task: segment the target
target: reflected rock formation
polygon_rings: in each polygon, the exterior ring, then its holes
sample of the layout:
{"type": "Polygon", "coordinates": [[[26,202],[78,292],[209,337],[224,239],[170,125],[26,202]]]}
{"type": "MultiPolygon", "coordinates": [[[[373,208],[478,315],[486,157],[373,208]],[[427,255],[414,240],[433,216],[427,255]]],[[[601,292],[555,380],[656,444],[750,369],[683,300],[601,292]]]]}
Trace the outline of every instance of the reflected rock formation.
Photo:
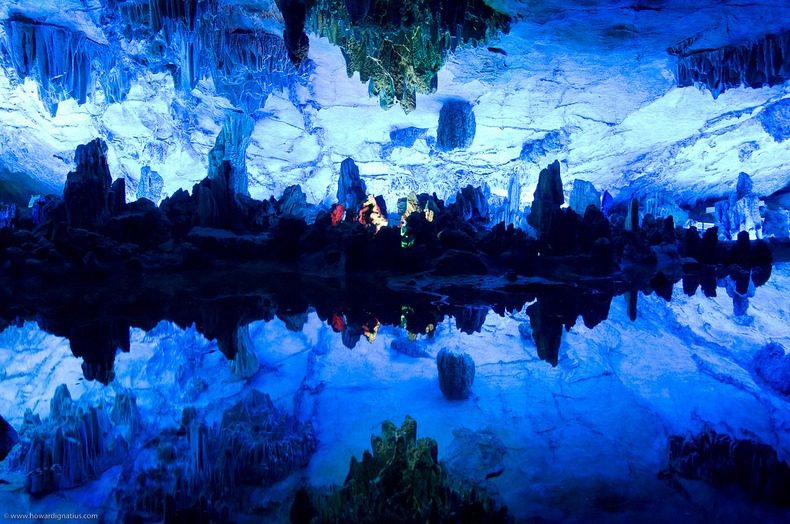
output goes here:
{"type": "Polygon", "coordinates": [[[473,360],[468,354],[452,349],[443,348],[438,354],[436,359],[439,379],[439,385],[442,392],[445,397],[450,400],[462,400],[466,399],[470,396],[475,374],[475,365],[473,360]]]}
{"type": "Polygon", "coordinates": [[[447,58],[448,52],[462,45],[483,43],[498,33],[509,29],[509,17],[490,8],[483,0],[420,0],[406,4],[392,0],[375,1],[365,0],[317,0],[308,17],[307,26],[321,36],[326,37],[343,50],[348,76],[358,72],[362,82],[368,82],[370,96],[378,96],[382,107],[389,108],[398,103],[407,114],[416,108],[416,93],[430,93],[437,89],[438,72],[447,58]]]}
{"type": "Polygon", "coordinates": [[[350,522],[376,524],[382,522],[458,522],[503,523],[512,522],[505,507],[500,507],[482,490],[460,485],[449,476],[444,465],[438,462],[438,444],[431,438],[417,438],[417,423],[407,416],[400,428],[388,420],[382,424],[381,434],[371,437],[371,451],[364,451],[361,459],[352,458],[348,474],[343,485],[329,490],[313,492],[304,489],[297,493],[290,512],[291,523],[297,524],[350,522]]]}
{"type": "Polygon", "coordinates": [[[778,458],[776,450],[765,444],[749,440],[740,440],[728,435],[710,430],[689,438],[678,436],[671,437],[669,443],[669,474],[683,478],[703,481],[718,489],[739,493],[750,501],[788,507],[790,506],[790,466],[778,458]]]}

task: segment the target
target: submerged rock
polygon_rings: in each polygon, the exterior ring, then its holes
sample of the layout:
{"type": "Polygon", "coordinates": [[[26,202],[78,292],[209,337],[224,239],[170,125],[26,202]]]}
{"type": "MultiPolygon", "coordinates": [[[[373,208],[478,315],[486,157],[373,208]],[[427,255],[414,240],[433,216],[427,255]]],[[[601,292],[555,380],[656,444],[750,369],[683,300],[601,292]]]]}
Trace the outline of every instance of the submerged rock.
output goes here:
{"type": "Polygon", "coordinates": [[[753,362],[755,372],[773,388],[784,395],[790,395],[790,355],[787,354],[783,346],[777,343],[770,343],[755,354],[753,362]]]}
{"type": "Polygon", "coordinates": [[[472,144],[476,130],[476,123],[472,104],[464,100],[448,100],[443,106],[440,112],[437,134],[437,145],[440,150],[445,151],[468,148],[472,144]]]}
{"type": "Polygon", "coordinates": [[[349,523],[376,524],[384,522],[418,522],[503,523],[511,521],[506,507],[500,507],[481,489],[467,487],[449,476],[444,466],[438,462],[438,445],[430,438],[417,438],[417,423],[408,416],[399,429],[390,421],[383,422],[381,435],[371,437],[372,452],[365,450],[361,460],[352,457],[349,472],[343,485],[323,493],[311,493],[303,489],[297,493],[290,512],[291,522],[295,524],[319,523],[349,523]]]}
{"type": "Polygon", "coordinates": [[[445,397],[450,400],[462,400],[466,399],[470,396],[475,374],[475,364],[471,357],[467,354],[443,348],[437,356],[437,364],[440,388],[445,397]]]}

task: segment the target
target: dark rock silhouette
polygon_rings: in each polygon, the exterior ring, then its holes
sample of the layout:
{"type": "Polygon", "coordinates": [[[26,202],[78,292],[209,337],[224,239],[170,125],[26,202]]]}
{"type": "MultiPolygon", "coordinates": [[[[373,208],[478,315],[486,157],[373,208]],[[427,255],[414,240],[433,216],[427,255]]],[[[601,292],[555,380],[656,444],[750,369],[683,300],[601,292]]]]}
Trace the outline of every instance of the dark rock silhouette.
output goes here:
{"type": "Polygon", "coordinates": [[[461,353],[443,348],[437,356],[437,366],[439,378],[439,385],[442,392],[447,399],[452,400],[464,400],[470,396],[475,374],[475,364],[471,357],[465,353],[461,353]]]}
{"type": "Polygon", "coordinates": [[[12,449],[19,441],[19,437],[15,429],[0,415],[0,461],[3,461],[12,449]]]}
{"type": "Polygon", "coordinates": [[[75,155],[76,169],[68,174],[64,189],[64,200],[67,221],[70,227],[92,229],[104,224],[109,218],[110,214],[107,197],[112,182],[106,156],[107,147],[103,140],[95,139],[89,143],[77,147],[75,155]]]}
{"type": "Polygon", "coordinates": [[[437,135],[437,145],[440,150],[445,151],[467,148],[471,146],[476,132],[476,123],[472,104],[463,100],[447,100],[440,111],[437,135]]]}
{"type": "Polygon", "coordinates": [[[359,172],[359,168],[351,158],[346,158],[341,164],[337,194],[337,200],[339,204],[343,205],[350,215],[356,215],[363,203],[367,197],[367,189],[365,183],[361,178],[359,172]]]}
{"type": "Polygon", "coordinates": [[[365,450],[361,459],[352,457],[348,475],[343,485],[326,492],[311,492],[305,489],[297,493],[290,511],[291,522],[295,524],[352,522],[364,524],[377,524],[383,522],[471,522],[483,524],[512,522],[505,507],[499,508],[483,489],[468,489],[449,476],[444,466],[438,462],[438,445],[430,438],[417,438],[417,423],[407,416],[400,429],[388,420],[382,424],[381,435],[371,437],[372,452],[365,450]]]}
{"type": "Polygon", "coordinates": [[[533,201],[530,214],[527,219],[529,224],[534,228],[542,235],[547,234],[551,227],[552,222],[560,210],[561,205],[564,203],[564,196],[560,174],[560,163],[556,160],[540,172],[537,186],[533,196],[533,201]]]}

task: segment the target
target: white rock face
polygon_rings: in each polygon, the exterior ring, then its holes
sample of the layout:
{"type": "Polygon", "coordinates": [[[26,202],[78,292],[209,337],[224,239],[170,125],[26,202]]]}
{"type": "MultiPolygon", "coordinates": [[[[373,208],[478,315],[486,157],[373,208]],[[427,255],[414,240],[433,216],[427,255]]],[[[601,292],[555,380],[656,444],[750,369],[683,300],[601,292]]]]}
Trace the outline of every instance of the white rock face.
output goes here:
{"type": "MultiPolygon", "coordinates": [[[[494,195],[506,197],[509,177],[516,169],[525,172],[524,203],[531,198],[540,168],[559,158],[568,192],[573,178],[587,180],[621,198],[658,189],[672,191],[682,203],[724,195],[740,171],[751,174],[759,197],[769,194],[787,185],[790,148],[766,131],[759,117],[771,104],[790,97],[790,86],[729,89],[716,98],[694,87],[674,88],[674,61],[666,49],[692,37],[691,49],[723,45],[781,29],[781,20],[790,18],[790,6],[781,0],[772,0],[756,5],[668,1],[655,9],[636,10],[630,4],[547,2],[491,1],[493,5],[519,17],[510,33],[489,44],[507,53],[491,52],[486,47],[458,49],[440,72],[437,93],[418,96],[417,109],[406,116],[399,108],[383,111],[356,74],[349,79],[341,51],[324,39],[310,37],[310,81],[274,92],[254,115],[255,125],[246,157],[252,197],[278,196],[288,185],[300,183],[312,203],[333,199],[341,160],[354,157],[370,190],[385,196],[389,207],[410,191],[434,191],[446,198],[465,185],[488,183],[494,195]],[[445,152],[436,149],[436,132],[440,108],[448,98],[460,98],[473,103],[477,129],[472,147],[445,152]],[[389,132],[406,126],[428,129],[411,147],[392,146],[389,132]],[[524,159],[521,154],[525,142],[539,141],[548,135],[562,138],[548,140],[524,159]]],[[[0,166],[11,172],[28,173],[50,188],[60,186],[71,166],[74,147],[98,136],[108,140],[113,177],[126,177],[130,199],[134,197],[141,166],[148,166],[164,177],[164,195],[191,186],[206,174],[208,153],[232,105],[207,78],[188,94],[176,88],[170,73],[138,71],[124,102],[108,103],[100,85],[81,107],[72,100],[61,103],[54,118],[39,99],[35,81],[16,78],[8,59],[3,59],[0,74],[0,166]]],[[[1,0],[0,17],[16,11],[81,32],[101,45],[110,45],[106,28],[100,25],[98,2],[39,3],[1,0]]],[[[280,23],[270,5],[260,7],[234,2],[245,24],[280,32],[280,23]]],[[[137,53],[140,42],[124,42],[124,53],[137,53]]]]}

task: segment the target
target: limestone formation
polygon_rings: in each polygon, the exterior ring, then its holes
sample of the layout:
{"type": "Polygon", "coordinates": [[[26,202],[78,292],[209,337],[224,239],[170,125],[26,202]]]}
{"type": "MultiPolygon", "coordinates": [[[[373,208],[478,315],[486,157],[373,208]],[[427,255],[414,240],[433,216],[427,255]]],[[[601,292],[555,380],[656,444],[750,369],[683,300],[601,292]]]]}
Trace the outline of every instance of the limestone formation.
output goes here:
{"type": "Polygon", "coordinates": [[[601,204],[601,194],[591,182],[575,179],[573,185],[569,200],[569,207],[582,217],[589,206],[592,205],[600,210],[601,204]]]}
{"type": "Polygon", "coordinates": [[[533,196],[533,201],[530,214],[528,217],[528,223],[542,235],[547,234],[550,230],[552,222],[560,210],[561,205],[564,203],[564,196],[560,174],[560,163],[556,160],[540,172],[537,186],[533,196]]]}
{"type": "Polygon", "coordinates": [[[464,100],[451,99],[445,102],[440,112],[437,134],[437,145],[440,150],[444,151],[448,151],[456,149],[464,149],[471,146],[476,132],[476,123],[472,104],[464,100]]]}
{"type": "Polygon", "coordinates": [[[86,144],[77,147],[75,155],[76,169],[68,174],[64,189],[64,200],[67,220],[70,227],[92,229],[105,223],[109,218],[110,214],[108,206],[107,196],[112,182],[106,156],[107,152],[106,143],[100,139],[96,139],[86,144]]]}
{"type": "Polygon", "coordinates": [[[475,373],[475,365],[473,360],[468,354],[459,352],[452,349],[443,348],[437,356],[437,366],[439,378],[439,385],[442,392],[447,399],[452,400],[463,400],[469,397],[471,393],[471,388],[474,381],[475,373]]]}

